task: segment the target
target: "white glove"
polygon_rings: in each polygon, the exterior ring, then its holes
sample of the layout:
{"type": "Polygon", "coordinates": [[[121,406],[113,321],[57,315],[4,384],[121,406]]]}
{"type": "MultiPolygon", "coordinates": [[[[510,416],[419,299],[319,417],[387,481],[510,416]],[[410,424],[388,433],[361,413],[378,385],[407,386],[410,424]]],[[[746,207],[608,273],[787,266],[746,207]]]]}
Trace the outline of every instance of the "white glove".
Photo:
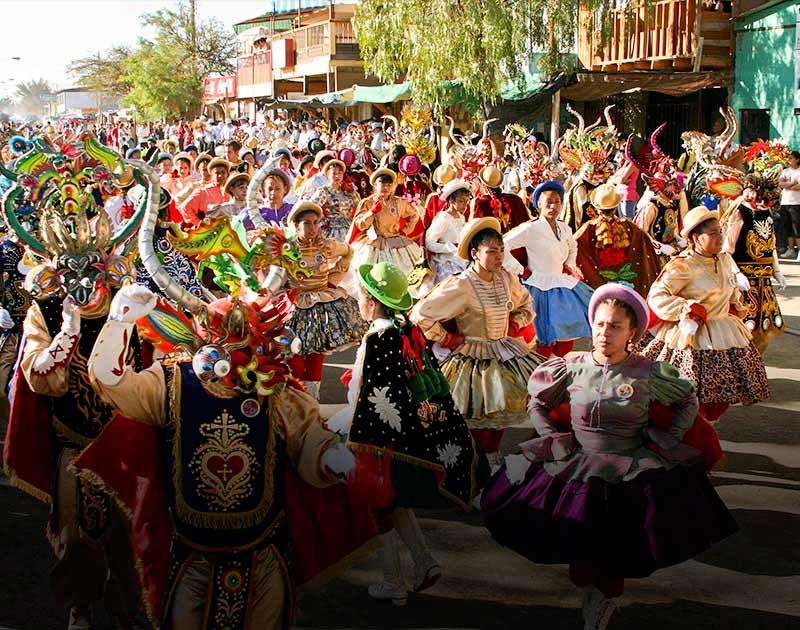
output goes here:
{"type": "Polygon", "coordinates": [[[123,287],[118,291],[111,302],[108,319],[126,323],[133,323],[142,317],[146,316],[155,308],[156,302],[156,296],[151,290],[144,286],[136,284],[131,284],[123,287]]]}
{"type": "Polygon", "coordinates": [[[738,288],[742,291],[746,292],[750,290],[751,285],[747,277],[741,272],[737,272],[735,276],[738,288]]]}
{"type": "Polygon", "coordinates": [[[681,237],[676,237],[676,243],[679,249],[687,249],[685,248],[689,245],[688,244],[687,240],[681,237]]]}
{"type": "Polygon", "coordinates": [[[340,435],[347,435],[351,427],[354,413],[354,411],[350,406],[345,406],[325,421],[325,425],[329,431],[331,431],[340,435]]]}
{"type": "Polygon", "coordinates": [[[693,319],[681,319],[678,325],[679,330],[687,336],[691,336],[695,334],[698,329],[698,323],[693,319]]]}
{"type": "Polygon", "coordinates": [[[779,286],[781,291],[785,290],[787,283],[785,276],[779,271],[775,273],[774,277],[777,282],[779,286]]]}
{"type": "Polygon", "coordinates": [[[344,481],[355,467],[356,462],[353,453],[346,447],[342,444],[338,444],[334,447],[330,448],[324,452],[321,459],[321,463],[324,470],[333,477],[344,481]]]}
{"type": "Polygon", "coordinates": [[[673,255],[676,251],[672,246],[662,243],[654,243],[656,246],[656,250],[658,254],[662,255],[669,256],[673,255]]]}
{"type": "Polygon", "coordinates": [[[9,313],[5,308],[0,308],[0,328],[6,330],[11,328],[14,326],[14,322],[9,313]]]}
{"type": "Polygon", "coordinates": [[[77,335],[80,331],[81,317],[79,307],[75,302],[72,297],[67,296],[64,300],[62,308],[62,323],[61,330],[70,335],[77,335]]]}
{"type": "Polygon", "coordinates": [[[524,480],[526,475],[532,464],[524,455],[509,455],[505,457],[505,473],[508,480],[512,485],[518,485],[524,480]]]}

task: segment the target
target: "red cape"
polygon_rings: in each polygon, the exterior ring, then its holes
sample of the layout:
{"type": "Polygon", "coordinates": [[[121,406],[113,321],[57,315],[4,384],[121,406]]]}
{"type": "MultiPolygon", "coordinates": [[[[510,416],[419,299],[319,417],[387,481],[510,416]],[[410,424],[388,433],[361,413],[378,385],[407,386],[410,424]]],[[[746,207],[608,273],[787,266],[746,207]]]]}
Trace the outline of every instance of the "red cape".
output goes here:
{"type": "MultiPolygon", "coordinates": [[[[5,473],[9,478],[11,484],[48,503],[52,501],[54,474],[56,462],[56,452],[51,422],[49,405],[46,397],[33,393],[21,369],[17,368],[14,374],[11,385],[9,422],[4,444],[3,455],[5,473]]],[[[24,338],[20,348],[20,357],[24,346],[24,338]]]]}
{"type": "MultiPolygon", "coordinates": [[[[161,455],[163,437],[161,429],[118,415],[103,430],[96,440],[74,460],[73,465],[81,475],[100,482],[115,498],[131,521],[132,537],[151,621],[157,623],[165,614],[162,608],[167,587],[172,529],[166,496],[168,480],[161,455]]],[[[370,509],[356,500],[343,484],[321,489],[310,486],[289,466],[285,472],[286,518],[294,554],[291,567],[295,583],[301,585],[318,576],[338,562],[345,559],[381,532],[370,509]]]]}

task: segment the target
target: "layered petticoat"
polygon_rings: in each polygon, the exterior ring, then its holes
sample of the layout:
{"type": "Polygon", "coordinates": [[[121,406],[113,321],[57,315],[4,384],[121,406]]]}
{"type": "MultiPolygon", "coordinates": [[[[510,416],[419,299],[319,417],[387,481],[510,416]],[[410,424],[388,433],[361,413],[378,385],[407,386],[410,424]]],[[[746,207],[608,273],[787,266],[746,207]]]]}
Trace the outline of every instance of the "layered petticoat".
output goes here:
{"type": "Polygon", "coordinates": [[[328,353],[341,350],[359,343],[369,327],[361,317],[357,301],[349,296],[328,302],[319,302],[308,308],[296,308],[287,323],[300,341],[301,347],[299,354],[328,353]]]}
{"type": "Polygon", "coordinates": [[[710,483],[701,465],[646,470],[627,481],[612,483],[598,477],[565,481],[548,473],[542,462],[529,463],[525,459],[523,466],[530,465],[518,481],[516,473],[508,473],[518,483],[510,482],[505,465],[498,471],[484,490],[481,506],[485,524],[498,542],[537,563],[587,565],[611,575],[633,578],[647,576],[657,569],[674,565],[694,557],[737,530],[735,521],[710,483]]]}
{"type": "MultiPolygon", "coordinates": [[[[655,335],[648,332],[636,346],[635,352],[651,360],[668,362],[679,370],[682,377],[696,382],[698,398],[701,403],[724,403],[748,405],[768,399],[770,391],[764,364],[760,354],[751,341],[745,337],[743,345],[732,345],[729,341],[729,336],[737,336],[738,328],[716,331],[719,338],[724,349],[699,349],[676,338],[681,334],[677,326],[662,327],[655,335]],[[673,341],[680,349],[669,343],[657,337],[661,337],[673,341]]],[[[699,332],[707,327],[702,326],[699,332]]]]}
{"type": "Polygon", "coordinates": [[[594,290],[583,282],[578,282],[573,288],[559,287],[543,290],[529,284],[523,283],[531,295],[533,302],[533,307],[536,317],[533,322],[536,333],[537,344],[550,345],[558,341],[566,341],[582,338],[591,338],[591,329],[588,318],[588,305],[594,290]]]}
{"type": "Polygon", "coordinates": [[[336,240],[340,242],[346,243],[348,232],[352,223],[351,218],[333,216],[323,217],[320,223],[320,231],[327,238],[336,240]]]}
{"type": "Polygon", "coordinates": [[[407,275],[411,272],[415,265],[423,257],[423,252],[419,245],[405,236],[398,236],[394,237],[379,237],[372,241],[359,241],[353,244],[355,252],[351,266],[355,271],[362,265],[367,263],[374,264],[381,262],[389,262],[396,265],[407,275]]]}
{"type": "Polygon", "coordinates": [[[546,359],[530,350],[524,340],[513,337],[505,337],[495,341],[467,338],[463,345],[441,363],[441,371],[450,384],[452,395],[457,407],[465,419],[470,429],[502,428],[527,421],[527,382],[535,368],[546,359]]]}

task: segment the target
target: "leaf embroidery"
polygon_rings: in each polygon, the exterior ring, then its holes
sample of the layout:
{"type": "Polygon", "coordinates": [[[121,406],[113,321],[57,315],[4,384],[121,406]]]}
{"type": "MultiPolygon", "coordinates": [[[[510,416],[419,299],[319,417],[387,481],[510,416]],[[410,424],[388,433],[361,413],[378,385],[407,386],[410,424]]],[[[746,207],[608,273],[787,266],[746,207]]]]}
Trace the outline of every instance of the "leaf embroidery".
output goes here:
{"type": "Polygon", "coordinates": [[[397,409],[388,396],[389,386],[381,388],[373,388],[373,395],[367,399],[375,406],[376,412],[382,421],[386,423],[393,429],[397,431],[401,431],[401,417],[397,409]]]}

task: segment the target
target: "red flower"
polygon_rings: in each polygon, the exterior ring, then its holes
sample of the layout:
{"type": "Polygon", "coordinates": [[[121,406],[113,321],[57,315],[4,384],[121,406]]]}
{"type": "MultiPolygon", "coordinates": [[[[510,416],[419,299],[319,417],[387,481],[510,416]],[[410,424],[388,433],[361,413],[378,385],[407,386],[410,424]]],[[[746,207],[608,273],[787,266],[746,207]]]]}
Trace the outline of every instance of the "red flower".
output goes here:
{"type": "Polygon", "coordinates": [[[599,260],[601,268],[608,268],[617,266],[625,262],[626,258],[625,250],[613,247],[609,247],[600,250],[599,255],[599,260]]]}

